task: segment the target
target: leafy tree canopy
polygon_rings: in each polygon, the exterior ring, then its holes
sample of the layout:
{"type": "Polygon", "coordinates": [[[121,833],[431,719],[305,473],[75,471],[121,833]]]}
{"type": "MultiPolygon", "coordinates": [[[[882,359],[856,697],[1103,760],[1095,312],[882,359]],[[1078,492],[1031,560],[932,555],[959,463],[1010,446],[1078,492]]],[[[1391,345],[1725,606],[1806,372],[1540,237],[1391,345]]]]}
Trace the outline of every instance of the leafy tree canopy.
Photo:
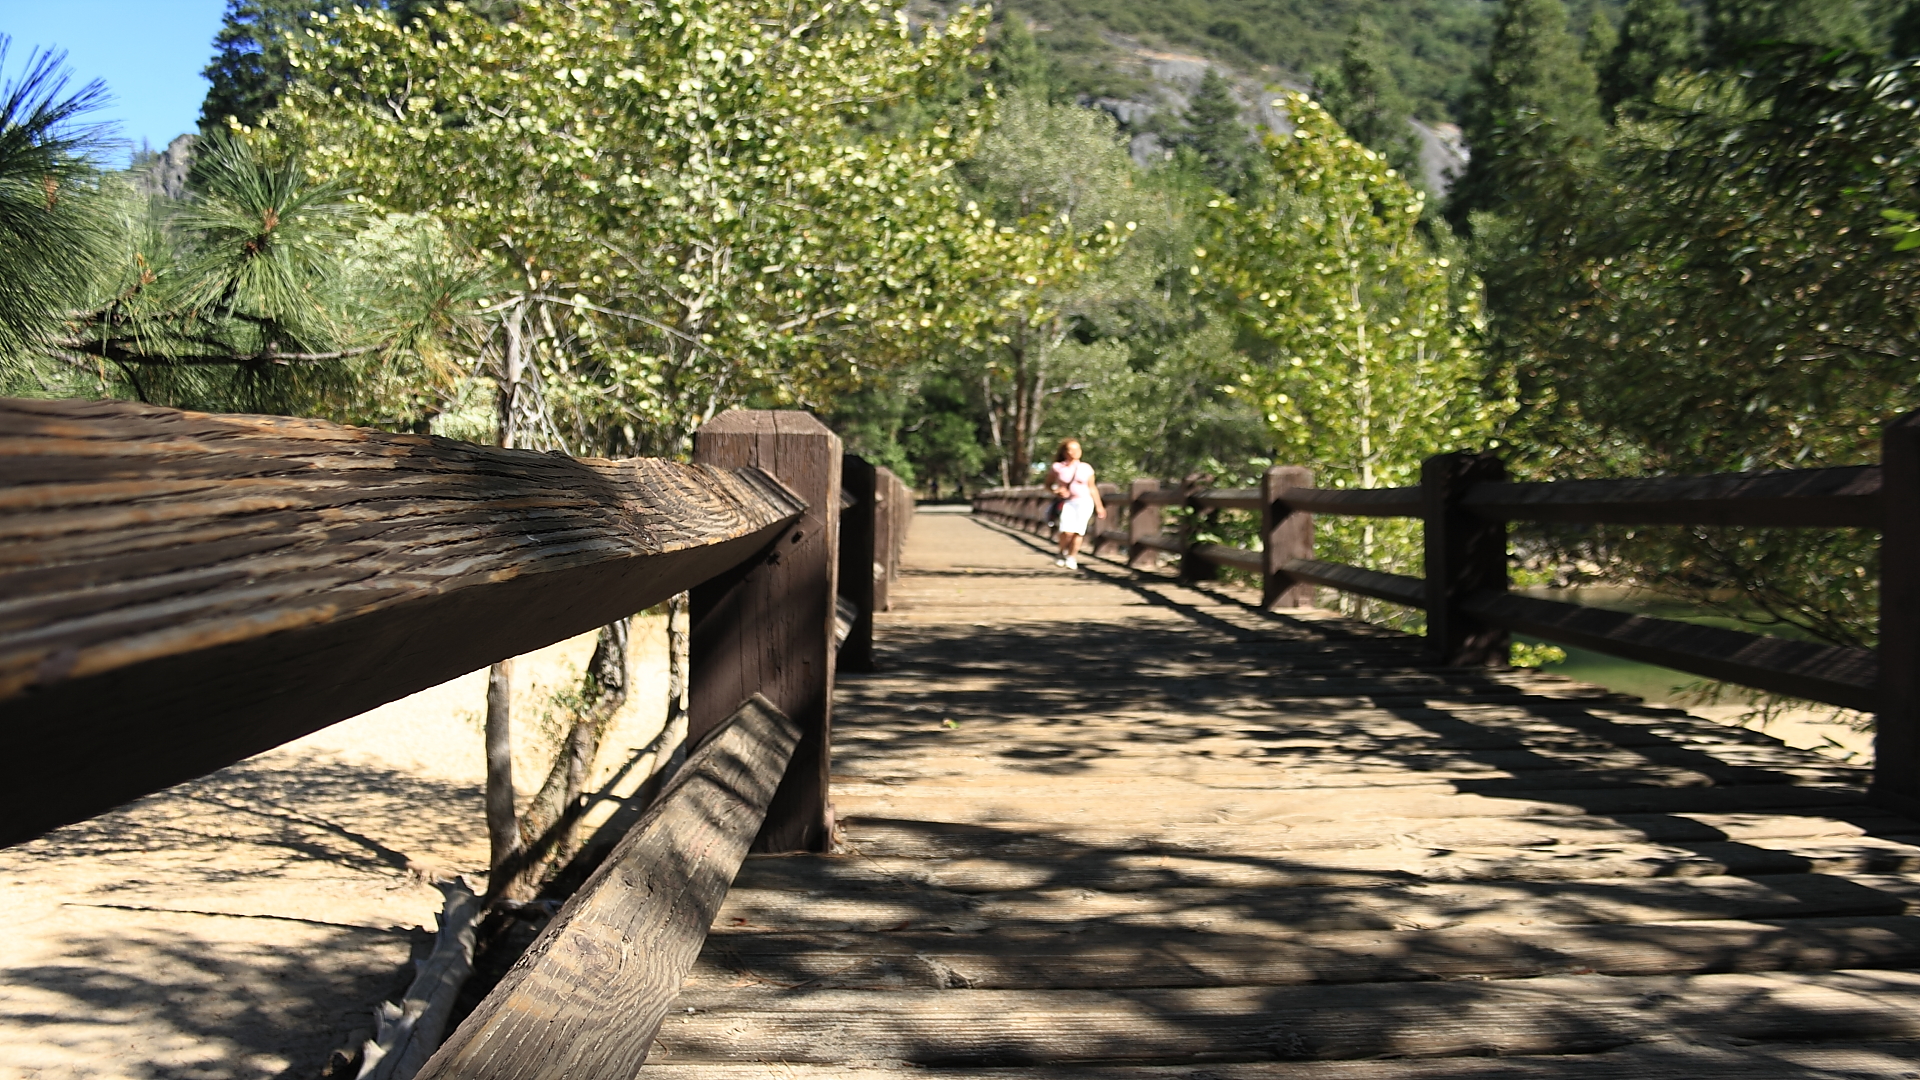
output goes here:
{"type": "Polygon", "coordinates": [[[431,212],[506,264],[514,285],[503,299],[544,343],[540,363],[582,446],[670,453],[714,411],[745,399],[816,405],[934,339],[966,334],[1077,264],[1073,244],[1042,222],[1020,225],[967,206],[952,174],[988,115],[974,102],[908,127],[882,121],[896,104],[940,97],[975,59],[985,20],[967,9],[918,34],[879,5],[793,7],[760,0],[592,0],[569,4],[529,2],[504,22],[455,4],[404,25],[383,10],[345,10],[318,22],[291,60],[299,75],[269,131],[308,148],[315,172],[348,178],[382,209],[431,212]]]}
{"type": "MultiPolygon", "coordinates": [[[[1378,154],[1349,137],[1325,110],[1301,94],[1284,101],[1296,127],[1290,136],[1270,138],[1256,187],[1241,201],[1217,200],[1213,242],[1197,250],[1195,271],[1252,342],[1255,364],[1240,377],[1236,392],[1254,400],[1271,428],[1279,460],[1314,467],[1320,486],[1369,488],[1413,483],[1423,458],[1445,450],[1483,446],[1508,406],[1503,396],[1483,397],[1481,364],[1472,342],[1479,312],[1454,260],[1436,253],[1418,229],[1425,199],[1378,154]]],[[[1418,546],[1411,531],[1343,522],[1331,525],[1321,545],[1338,557],[1396,571],[1418,567],[1418,546]]]]}

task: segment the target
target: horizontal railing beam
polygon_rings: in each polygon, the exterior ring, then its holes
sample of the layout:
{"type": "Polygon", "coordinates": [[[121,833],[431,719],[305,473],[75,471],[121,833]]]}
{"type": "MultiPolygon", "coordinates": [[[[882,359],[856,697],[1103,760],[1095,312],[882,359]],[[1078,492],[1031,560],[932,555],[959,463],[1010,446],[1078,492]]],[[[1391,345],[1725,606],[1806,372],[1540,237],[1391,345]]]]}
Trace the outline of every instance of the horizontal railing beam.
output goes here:
{"type": "Polygon", "coordinates": [[[1322,514],[1374,517],[1420,517],[1424,512],[1421,487],[1404,487],[1400,488],[1355,489],[1284,488],[1279,493],[1279,500],[1294,511],[1322,514]]]}
{"type": "Polygon", "coordinates": [[[1830,646],[1511,594],[1481,593],[1468,597],[1461,606],[1479,618],[1512,631],[1758,689],[1864,711],[1876,708],[1877,659],[1873,650],[1830,646]]]}
{"type": "Polygon", "coordinates": [[[1189,550],[1193,556],[1210,563],[1234,568],[1257,574],[1264,570],[1264,561],[1262,553],[1215,543],[1197,543],[1189,550]]]}
{"type": "Polygon", "coordinates": [[[1460,503],[1475,515],[1489,520],[1545,523],[1879,528],[1881,475],[1879,466],[1848,467],[1691,477],[1478,484],[1465,494],[1460,503]]]}
{"type": "Polygon", "coordinates": [[[204,415],[123,403],[0,401],[0,727],[0,843],[13,843],[251,756],[391,700],[620,619],[756,557],[805,505],[767,474],[649,460],[593,461],[277,417],[204,415]]]}
{"type": "Polygon", "coordinates": [[[1192,504],[1201,509],[1237,510],[1259,513],[1264,509],[1264,502],[1259,489],[1211,489],[1199,492],[1192,499],[1192,504]]]}
{"type": "Polygon", "coordinates": [[[625,1080],[636,1075],[698,954],[801,737],[799,726],[757,695],[719,725],[692,753],[654,804],[502,979],[417,1074],[420,1080],[517,1080],[528,1077],[565,1077],[569,1080],[625,1080]]]}
{"type": "Polygon", "coordinates": [[[1305,559],[1291,559],[1281,564],[1286,573],[1297,579],[1347,592],[1360,594],[1415,608],[1424,608],[1426,604],[1426,588],[1423,578],[1375,571],[1340,563],[1305,559]]]}

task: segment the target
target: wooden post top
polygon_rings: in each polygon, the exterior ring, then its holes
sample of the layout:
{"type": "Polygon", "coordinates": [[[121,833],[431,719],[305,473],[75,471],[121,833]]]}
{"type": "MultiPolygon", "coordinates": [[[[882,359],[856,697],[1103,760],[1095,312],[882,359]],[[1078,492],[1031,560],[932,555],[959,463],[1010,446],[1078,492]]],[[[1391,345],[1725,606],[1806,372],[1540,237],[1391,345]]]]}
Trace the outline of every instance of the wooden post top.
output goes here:
{"type": "Polygon", "coordinates": [[[813,434],[832,436],[834,432],[811,413],[795,410],[727,410],[700,427],[695,436],[710,434],[758,434],[803,435],[813,434]]]}

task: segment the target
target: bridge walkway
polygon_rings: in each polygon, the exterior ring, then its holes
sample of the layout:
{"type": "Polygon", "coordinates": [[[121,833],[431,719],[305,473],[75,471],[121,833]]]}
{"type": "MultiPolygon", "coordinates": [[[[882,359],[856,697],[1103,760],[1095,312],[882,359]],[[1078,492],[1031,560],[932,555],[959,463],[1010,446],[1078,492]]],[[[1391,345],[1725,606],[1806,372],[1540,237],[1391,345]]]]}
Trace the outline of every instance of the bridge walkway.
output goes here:
{"type": "Polygon", "coordinates": [[[881,671],[839,680],[834,800],[845,827],[843,854],[749,860],[642,1072],[653,1080],[943,1076],[1069,1080],[1515,1078],[1917,1077],[1920,1068],[1920,825],[1864,803],[1864,772],[1741,730],[1543,674],[1442,668],[1423,662],[1419,640],[1319,611],[1261,613],[1229,589],[1191,586],[1093,558],[1077,573],[1053,567],[1044,544],[956,513],[918,515],[894,606],[876,629],[881,671]]]}

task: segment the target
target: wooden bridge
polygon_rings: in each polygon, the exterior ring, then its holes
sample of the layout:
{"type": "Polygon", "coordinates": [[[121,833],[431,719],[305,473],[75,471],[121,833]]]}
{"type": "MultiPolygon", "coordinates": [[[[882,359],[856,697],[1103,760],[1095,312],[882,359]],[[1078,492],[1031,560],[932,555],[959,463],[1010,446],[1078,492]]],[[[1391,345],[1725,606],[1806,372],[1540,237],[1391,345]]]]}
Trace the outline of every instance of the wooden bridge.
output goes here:
{"type": "Polygon", "coordinates": [[[0,727],[15,750],[0,766],[0,816],[12,841],[218,766],[396,695],[693,589],[695,749],[640,822],[420,1075],[440,1077],[978,1077],[982,1079],[1911,1077],[1920,1067],[1920,830],[1910,696],[1919,559],[1897,557],[1920,533],[1920,436],[1908,418],[1890,426],[1885,466],[1620,486],[1508,485],[1447,458],[1409,492],[1318,492],[1283,470],[1254,493],[1136,487],[1126,529],[1102,538],[1114,557],[1065,572],[1024,528],[1033,492],[992,492],[975,514],[920,512],[895,566],[902,497],[807,416],[729,413],[701,434],[694,464],[585,462],[295,421],[195,416],[134,407],[11,402],[0,411],[7,561],[0,610],[0,727]],[[1880,526],[1890,598],[1879,653],[1832,651],[1510,603],[1498,523],[1528,514],[1880,526]],[[1769,738],[1498,663],[1508,622],[1879,709],[1876,769],[1844,766],[1769,738]],[[1422,516],[1430,545],[1424,582],[1314,560],[1307,514],[1357,511],[1422,516]],[[1245,504],[1266,516],[1262,552],[1233,552],[1160,531],[1153,507],[1245,504]],[[1311,585],[1357,588],[1427,607],[1437,631],[1425,640],[1292,604],[1311,585]],[[1205,581],[1204,564],[1258,571],[1265,594],[1205,581]],[[222,709],[192,710],[176,685],[189,677],[222,689],[222,709]],[[1146,564],[1176,553],[1187,573],[1146,564]]]}

